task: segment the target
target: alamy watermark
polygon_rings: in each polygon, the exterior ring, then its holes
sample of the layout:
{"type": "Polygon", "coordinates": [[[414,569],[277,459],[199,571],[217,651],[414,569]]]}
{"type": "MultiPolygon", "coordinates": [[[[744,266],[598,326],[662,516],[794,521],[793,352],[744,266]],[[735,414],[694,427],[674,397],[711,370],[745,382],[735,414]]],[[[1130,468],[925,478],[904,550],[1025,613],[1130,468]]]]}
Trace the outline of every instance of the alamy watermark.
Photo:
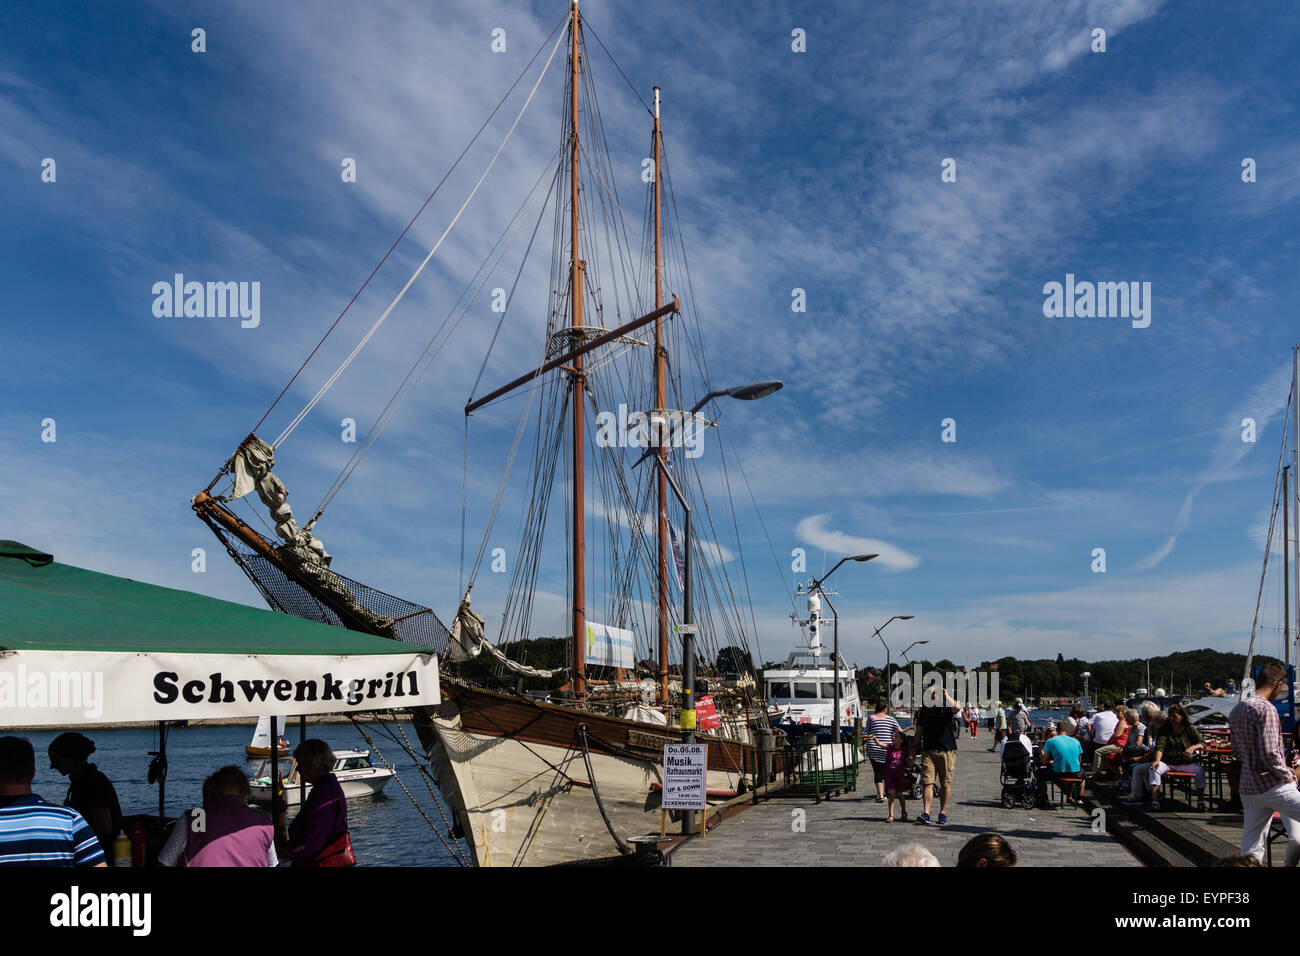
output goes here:
{"type": "Polygon", "coordinates": [[[1151,322],[1151,282],[1075,281],[1074,273],[1067,273],[1064,284],[1050,280],[1043,287],[1044,300],[1043,315],[1050,318],[1130,318],[1132,328],[1147,328],[1151,322]]]}
{"type": "Polygon", "coordinates": [[[597,432],[596,441],[598,447],[627,447],[644,449],[661,447],[682,448],[687,458],[696,459],[703,455],[703,439],[708,423],[692,415],[673,411],[655,410],[650,412],[630,411],[625,404],[620,403],[617,412],[603,411],[596,415],[597,432]]]}
{"type": "Polygon", "coordinates": [[[889,696],[890,706],[897,708],[939,707],[944,705],[946,691],[959,705],[991,708],[1000,700],[998,671],[962,671],[941,673],[933,670],[922,673],[921,664],[913,663],[911,671],[901,670],[891,674],[889,696]]]}
{"type": "Polygon", "coordinates": [[[155,296],[152,313],[155,317],[240,318],[242,328],[256,328],[260,323],[260,281],[207,282],[185,281],[182,273],[176,273],[172,282],[160,281],[153,284],[151,293],[155,296]]]}
{"type": "Polygon", "coordinates": [[[0,671],[0,716],[9,708],[28,709],[80,709],[86,718],[96,719],[102,716],[104,700],[103,693],[104,674],[100,671],[50,671],[43,669],[29,669],[21,663],[13,670],[0,671]]]}

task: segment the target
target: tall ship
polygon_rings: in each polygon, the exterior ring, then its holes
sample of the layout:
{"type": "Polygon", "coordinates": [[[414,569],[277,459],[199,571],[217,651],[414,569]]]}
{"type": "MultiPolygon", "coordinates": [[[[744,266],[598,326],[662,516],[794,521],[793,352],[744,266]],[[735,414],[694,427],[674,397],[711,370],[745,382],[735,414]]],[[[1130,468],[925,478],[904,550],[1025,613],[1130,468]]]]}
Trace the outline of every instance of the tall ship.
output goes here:
{"type": "MultiPolygon", "coordinates": [[[[291,389],[293,380],[191,505],[275,610],[426,647],[440,655],[442,704],[413,712],[419,745],[472,864],[547,865],[632,855],[631,838],[660,830],[663,747],[694,737],[708,746],[707,793],[715,802],[751,788],[771,727],[754,671],[752,612],[732,497],[749,487],[739,456],[715,425],[726,402],[764,398],[782,387],[777,380],[722,387],[711,376],[665,149],[658,86],[644,100],[649,138],[640,178],[645,190],[631,212],[621,200],[612,159],[594,81],[599,70],[626,80],[602,42],[590,50],[584,21],[574,1],[476,136],[500,113],[499,127],[514,118],[464,203],[413,275],[332,376],[318,373],[321,388],[273,441],[256,435],[291,389]],[[455,610],[448,628],[433,608],[340,574],[316,532],[335,496],[427,371],[451,359],[444,349],[459,325],[478,322],[489,346],[465,404],[461,524],[462,582],[438,584],[455,610]],[[466,211],[549,77],[563,71],[559,141],[486,257],[310,519],[300,522],[273,467],[295,429],[389,317],[466,211]],[[531,343],[535,365],[512,378],[493,353],[502,342],[531,343]],[[480,429],[490,430],[501,479],[494,485],[472,454],[480,429]],[[533,252],[551,238],[550,267],[534,268],[533,252]],[[532,285],[548,300],[519,305],[532,285]],[[545,662],[540,649],[558,644],[562,650],[545,662]],[[255,529],[270,516],[272,535],[255,529]]],[[[350,302],[324,336],[339,328],[350,302]]]]}

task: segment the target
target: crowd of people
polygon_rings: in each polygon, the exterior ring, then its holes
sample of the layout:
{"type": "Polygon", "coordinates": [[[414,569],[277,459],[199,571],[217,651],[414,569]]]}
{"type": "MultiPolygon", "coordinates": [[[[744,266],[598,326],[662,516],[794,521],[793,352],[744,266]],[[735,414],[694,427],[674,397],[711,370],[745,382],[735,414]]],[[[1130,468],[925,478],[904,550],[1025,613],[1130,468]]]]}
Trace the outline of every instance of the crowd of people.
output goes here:
{"type": "MultiPolygon", "coordinates": [[[[998,701],[993,714],[994,743],[989,749],[1020,747],[1036,761],[1037,798],[1039,809],[1053,809],[1047,791],[1050,780],[1114,780],[1131,794],[1124,803],[1158,811],[1162,781],[1167,773],[1187,774],[1195,799],[1194,810],[1205,809],[1206,770],[1198,758],[1206,743],[1182,706],[1174,704],[1166,712],[1148,700],[1138,710],[1107,702],[1089,718],[1078,706],[1047,730],[1036,747],[1027,707],[1018,698],[1009,718],[998,701]]],[[[1233,760],[1228,776],[1232,798],[1226,809],[1243,809],[1241,853],[1219,859],[1214,866],[1258,866],[1263,862],[1267,835],[1276,813],[1288,836],[1285,860],[1287,867],[1300,864],[1300,793],[1295,772],[1300,768],[1300,726],[1293,734],[1291,754],[1287,753],[1274,700],[1286,694],[1287,671],[1278,664],[1266,664],[1259,673],[1254,694],[1235,706],[1228,719],[1233,760]]],[[[899,745],[885,752],[886,767],[895,750],[904,751],[911,738],[922,757],[923,811],[917,822],[929,823],[935,790],[939,796],[938,824],[946,823],[956,765],[956,736],[959,722],[969,722],[970,713],[945,692],[942,705],[919,708],[914,717],[914,739],[897,730],[899,745]]],[[[1015,864],[1016,854],[998,834],[983,834],[971,840],[959,854],[957,866],[1006,866],[1015,864]]],[[[921,843],[907,843],[888,854],[883,862],[889,866],[939,866],[939,861],[921,843]]],[[[892,787],[888,822],[894,820],[892,787]]]]}
{"type": "MultiPolygon", "coordinates": [[[[220,768],[203,782],[201,807],[187,811],[174,824],[156,859],[160,867],[277,866],[284,857],[295,867],[351,865],[355,860],[348,828],[346,798],[332,771],[336,758],[326,741],[308,738],[294,752],[300,775],[312,789],[284,834],[278,834],[271,815],[248,806],[250,786],[245,770],[233,765],[220,768]]],[[[108,866],[120,855],[115,848],[125,822],[113,783],[88,759],[95,750],[94,742],[80,733],[64,733],[51,742],[47,751],[51,768],[69,778],[69,788],[62,805],[51,803],[32,791],[36,771],[35,750],[28,740],[14,736],[0,737],[0,865],[108,866]]],[[[277,797],[277,819],[285,803],[277,797]]]]}
{"type": "MultiPolygon", "coordinates": [[[[1034,761],[1037,807],[1052,810],[1047,788],[1052,780],[1080,781],[1078,787],[1114,779],[1127,805],[1159,811],[1162,782],[1168,773],[1186,774],[1194,799],[1193,810],[1206,809],[1206,769],[1197,757],[1207,744],[1182,706],[1174,704],[1166,712],[1149,700],[1136,709],[1107,701],[1089,717],[1078,705],[1035,740],[1028,708],[1018,698],[1008,714],[997,701],[990,722],[995,737],[990,750],[1018,747],[1034,761]]],[[[1273,699],[1286,694],[1286,670],[1272,663],[1261,669],[1254,694],[1235,706],[1228,720],[1233,761],[1227,773],[1231,798],[1224,809],[1244,811],[1241,855],[1220,860],[1216,865],[1258,865],[1263,859],[1268,831],[1276,812],[1287,833],[1286,865],[1300,864],[1300,793],[1295,776],[1300,766],[1300,727],[1294,732],[1292,753],[1287,755],[1273,699]]],[[[916,709],[911,732],[905,732],[880,704],[867,724],[867,752],[876,772],[877,802],[888,800],[887,822],[907,820],[905,768],[911,765],[913,752],[919,757],[922,809],[917,824],[947,824],[956,770],[958,732],[964,724],[976,738],[979,710],[962,706],[945,691],[941,703],[916,709]],[[901,815],[895,817],[895,800],[900,804],[901,815]],[[937,795],[937,816],[932,818],[937,795]]],[[[891,853],[886,865],[940,865],[924,847],[910,843],[891,853]]],[[[989,846],[986,834],[967,845],[989,846]]],[[[973,865],[1011,865],[987,862],[973,865]]]]}

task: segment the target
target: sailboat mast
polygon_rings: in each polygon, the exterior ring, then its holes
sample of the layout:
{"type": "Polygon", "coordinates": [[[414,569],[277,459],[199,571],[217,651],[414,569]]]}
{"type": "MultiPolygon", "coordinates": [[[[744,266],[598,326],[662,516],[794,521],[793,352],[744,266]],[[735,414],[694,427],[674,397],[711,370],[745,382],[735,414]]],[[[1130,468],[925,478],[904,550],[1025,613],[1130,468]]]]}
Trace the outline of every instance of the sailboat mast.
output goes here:
{"type": "MultiPolygon", "coordinates": [[[[666,473],[659,467],[657,473],[658,616],[659,626],[658,656],[659,660],[659,699],[661,706],[667,707],[669,701],[668,678],[668,529],[666,473]]],[[[657,85],[654,90],[653,156],[654,166],[654,302],[656,310],[662,306],[661,197],[661,154],[660,89],[657,85]]],[[[656,407],[661,410],[666,409],[666,357],[662,342],[662,318],[655,319],[655,373],[656,407]]],[[[661,441],[655,453],[666,464],[667,446],[661,441]]]]}
{"type": "MultiPolygon", "coordinates": [[[[584,356],[574,358],[571,377],[572,438],[573,602],[572,606],[574,690],[579,701],[585,698],[585,440],[584,430],[585,392],[584,356]]],[[[583,325],[583,273],[579,250],[579,118],[578,107],[579,73],[579,9],[577,0],[573,0],[571,10],[570,84],[571,88],[570,105],[571,140],[570,147],[570,234],[571,244],[570,299],[571,327],[576,330],[583,325]]],[[[575,341],[580,341],[581,333],[575,331],[575,341]]]]}
{"type": "Polygon", "coordinates": [[[1283,559],[1284,563],[1284,647],[1289,658],[1290,636],[1290,547],[1289,510],[1289,491],[1288,474],[1291,466],[1283,466],[1282,473],[1283,525],[1284,547],[1283,559]]]}
{"type": "MultiPolygon", "coordinates": [[[[1297,404],[1300,399],[1300,346],[1295,346],[1293,351],[1292,411],[1293,439],[1292,478],[1300,477],[1300,408],[1297,404]]],[[[1292,540],[1300,550],[1300,507],[1292,509],[1293,531],[1292,540]]],[[[1300,609],[1300,551],[1298,551],[1293,567],[1295,591],[1298,609],[1300,609]]],[[[1285,661],[1289,667],[1291,661],[1291,649],[1289,638],[1284,649],[1285,661]]],[[[1300,623],[1296,631],[1300,637],[1300,623]]]]}

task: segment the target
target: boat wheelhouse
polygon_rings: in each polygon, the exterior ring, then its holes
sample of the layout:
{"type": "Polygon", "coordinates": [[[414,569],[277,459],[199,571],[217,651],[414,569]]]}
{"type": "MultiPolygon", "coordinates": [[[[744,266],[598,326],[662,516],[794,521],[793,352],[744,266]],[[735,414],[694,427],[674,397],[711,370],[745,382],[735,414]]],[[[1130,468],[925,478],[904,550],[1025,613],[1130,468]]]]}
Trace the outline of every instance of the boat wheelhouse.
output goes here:
{"type": "Polygon", "coordinates": [[[808,644],[796,646],[787,658],[784,667],[766,670],[763,676],[769,716],[774,727],[793,737],[805,734],[809,726],[817,728],[818,743],[834,742],[834,727],[838,722],[841,740],[852,740],[854,719],[862,716],[855,673],[840,656],[838,660],[839,691],[836,695],[836,663],[833,650],[828,652],[821,643],[821,599],[815,591],[807,595],[808,619],[807,624],[808,644]],[[835,721],[834,702],[837,695],[839,699],[839,720],[835,721]]]}

